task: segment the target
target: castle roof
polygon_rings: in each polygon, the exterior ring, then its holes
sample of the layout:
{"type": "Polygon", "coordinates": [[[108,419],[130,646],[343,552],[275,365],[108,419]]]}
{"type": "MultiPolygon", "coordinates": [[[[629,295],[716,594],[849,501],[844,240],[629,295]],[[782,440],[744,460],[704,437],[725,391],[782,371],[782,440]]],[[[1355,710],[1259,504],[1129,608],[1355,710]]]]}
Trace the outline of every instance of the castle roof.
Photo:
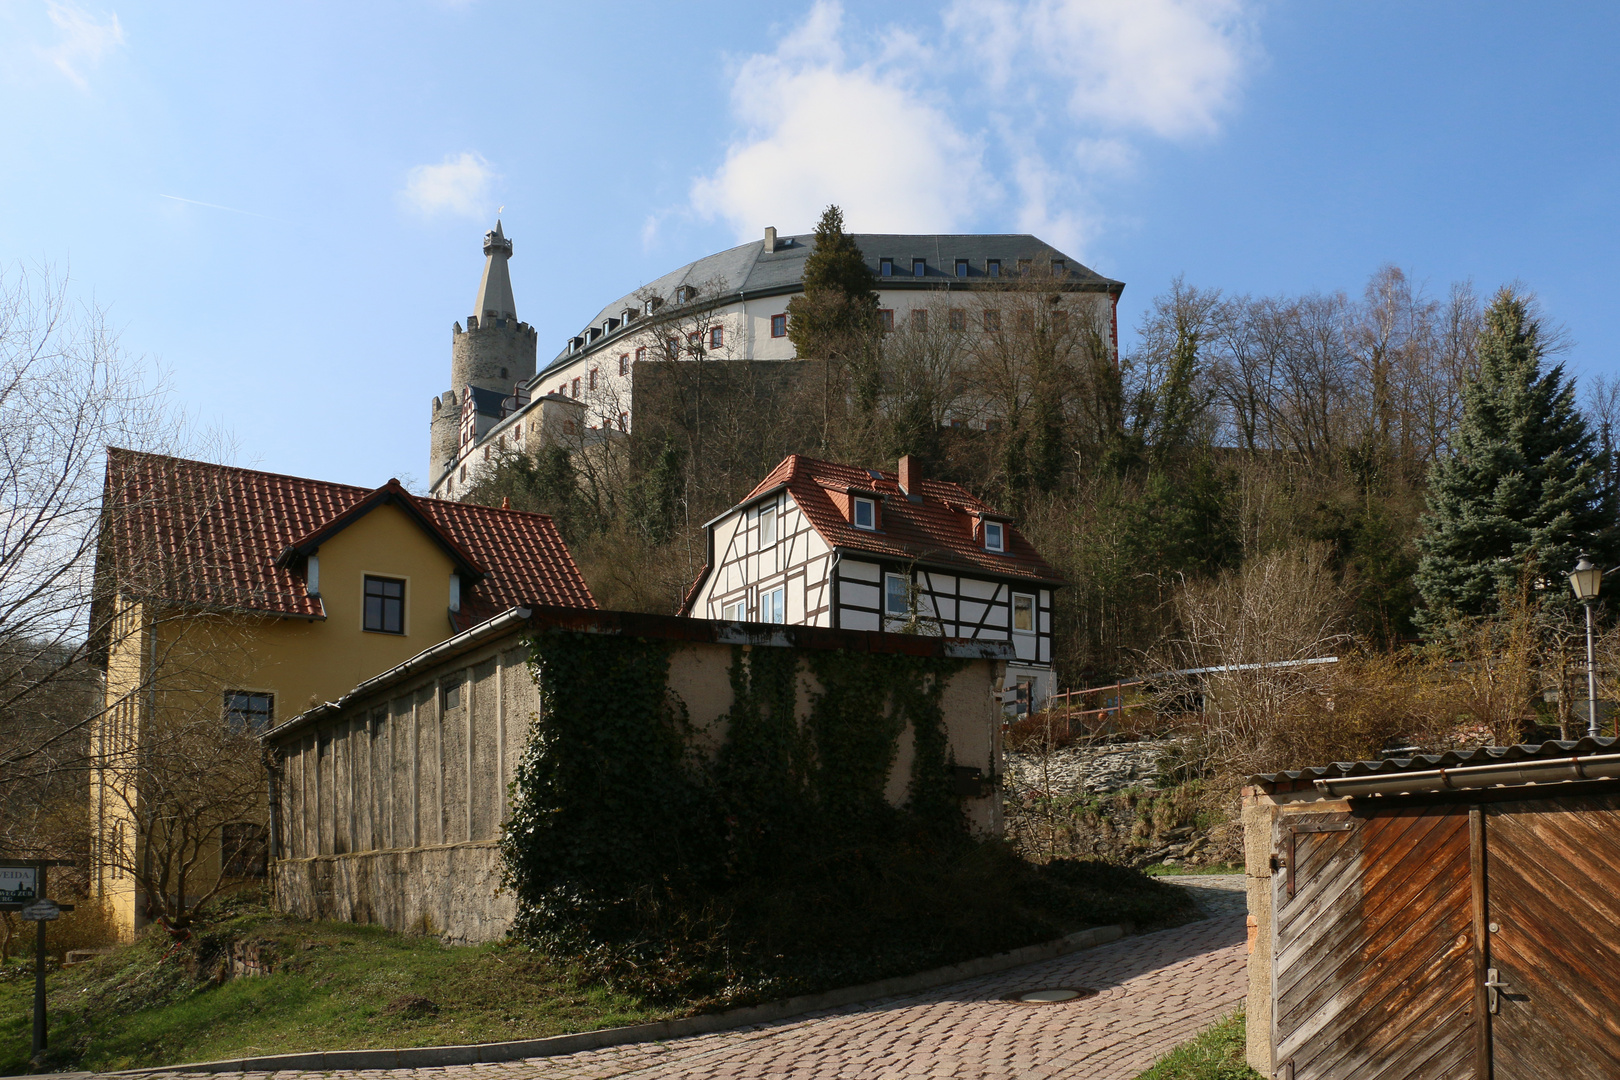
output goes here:
{"type": "Polygon", "coordinates": [[[105,531],[98,572],[107,584],[132,595],[180,605],[307,618],[325,617],[319,598],[306,595],[302,561],[333,535],[376,507],[390,503],[405,512],[447,553],[464,576],[461,611],[452,618],[460,631],[513,607],[537,603],[593,608],[597,605],[550,516],[413,496],[394,480],[372,489],[109,447],[104,503],[105,531]]]}
{"type": "MultiPolygon", "coordinates": [[[[956,483],[925,478],[913,482],[914,491],[902,490],[897,474],[853,467],[794,454],[787,457],[733,508],[709,523],[710,533],[717,522],[769,494],[786,489],[802,513],[829,546],[836,550],[998,578],[1015,578],[1048,585],[1062,585],[1062,578],[1006,517],[956,483]],[[882,501],[878,530],[856,528],[840,503],[855,494],[882,501]],[[1005,552],[987,551],[974,532],[977,520],[986,519],[1005,523],[1005,552]]],[[[712,566],[705,566],[688,592],[680,613],[687,614],[712,566]]]]}
{"type": "MultiPolygon", "coordinates": [[[[1055,260],[1063,265],[1054,284],[1067,289],[1115,291],[1123,288],[1123,283],[1100,275],[1031,234],[851,234],[881,289],[930,289],[982,285],[992,280],[987,265],[998,261],[1010,277],[1020,259],[1047,271],[1055,260]],[[965,279],[955,273],[957,259],[969,262],[965,279]],[[882,261],[892,260],[893,276],[881,277],[882,261]],[[924,260],[924,274],[913,273],[914,260],[924,260]]],[[[697,298],[761,297],[802,291],[804,263],[814,245],[814,233],[776,238],[773,251],[766,252],[763,239],[695,260],[606,305],[586,325],[586,331],[620,317],[625,309],[639,311],[645,297],[671,301],[683,286],[697,289],[697,298]]],[[[565,345],[547,369],[578,357],[565,345]]],[[[634,322],[621,329],[634,332],[634,322]]]]}
{"type": "Polygon", "coordinates": [[[508,262],[513,250],[512,242],[504,236],[502,224],[498,219],[495,229],[485,233],[484,248],[486,261],[475,302],[474,315],[480,319],[491,318],[516,319],[515,302],[509,274],[508,262]]]}

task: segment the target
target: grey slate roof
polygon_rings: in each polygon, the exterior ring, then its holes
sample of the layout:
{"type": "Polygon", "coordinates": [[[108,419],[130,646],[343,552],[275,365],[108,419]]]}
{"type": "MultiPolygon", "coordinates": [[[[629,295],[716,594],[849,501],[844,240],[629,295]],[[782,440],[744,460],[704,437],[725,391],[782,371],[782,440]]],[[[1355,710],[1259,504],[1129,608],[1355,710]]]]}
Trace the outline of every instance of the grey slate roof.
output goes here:
{"type": "Polygon", "coordinates": [[[471,386],[467,388],[471,393],[477,413],[490,416],[501,417],[503,401],[510,396],[498,391],[475,386],[471,386]]]}
{"type": "MultiPolygon", "coordinates": [[[[1121,290],[1124,283],[1102,276],[1031,234],[851,234],[875,277],[879,275],[881,259],[894,260],[894,276],[877,280],[881,289],[934,288],[963,281],[953,271],[957,258],[970,260],[969,285],[987,283],[986,260],[1000,260],[1004,274],[1011,275],[1020,259],[1028,259],[1043,269],[1054,259],[1064,261],[1069,289],[1121,290]],[[926,259],[926,273],[921,279],[912,273],[913,259],[926,259]]],[[[605,306],[581,330],[602,326],[606,318],[619,318],[623,308],[639,308],[642,297],[649,294],[671,302],[681,285],[699,287],[700,297],[745,294],[749,298],[800,291],[805,261],[813,247],[814,234],[778,237],[774,253],[765,253],[762,239],[696,260],[669,273],[605,306]]],[[[567,342],[544,371],[580,355],[568,353],[567,342]]]]}
{"type": "Polygon", "coordinates": [[[1613,753],[1620,749],[1620,739],[1608,737],[1584,738],[1568,741],[1551,740],[1540,744],[1520,744],[1503,747],[1483,747],[1467,750],[1454,750],[1439,754],[1425,754],[1374,761],[1340,762],[1297,770],[1251,776],[1247,782],[1268,791],[1290,782],[1397,774],[1407,772],[1496,763],[1561,758],[1574,754],[1613,753]]]}

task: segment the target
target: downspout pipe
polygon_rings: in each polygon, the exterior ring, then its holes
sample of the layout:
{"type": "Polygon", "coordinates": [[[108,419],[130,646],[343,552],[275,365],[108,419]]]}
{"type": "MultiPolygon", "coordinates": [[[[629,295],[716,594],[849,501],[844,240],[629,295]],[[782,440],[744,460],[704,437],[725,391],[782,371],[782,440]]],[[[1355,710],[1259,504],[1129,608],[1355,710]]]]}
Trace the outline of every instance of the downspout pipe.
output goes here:
{"type": "Polygon", "coordinates": [[[1408,772],[1389,776],[1370,776],[1314,780],[1314,785],[1321,794],[1334,797],[1348,797],[1479,789],[1502,786],[1523,786],[1585,780],[1620,778],[1620,753],[1533,760],[1408,772]]]}

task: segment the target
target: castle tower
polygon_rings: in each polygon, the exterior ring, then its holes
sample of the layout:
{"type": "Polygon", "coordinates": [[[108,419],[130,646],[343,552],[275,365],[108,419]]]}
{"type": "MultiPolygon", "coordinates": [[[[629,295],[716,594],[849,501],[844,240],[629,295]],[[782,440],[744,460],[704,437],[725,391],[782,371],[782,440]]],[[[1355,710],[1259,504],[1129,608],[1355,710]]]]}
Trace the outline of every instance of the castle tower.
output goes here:
{"type": "Polygon", "coordinates": [[[499,221],[494,229],[485,233],[483,247],[486,259],[475,302],[475,312],[468,317],[466,330],[457,322],[452,333],[451,390],[434,399],[431,425],[429,479],[434,488],[461,453],[462,406],[469,386],[497,392],[504,397],[514,395],[515,387],[533,378],[537,368],[537,334],[530,325],[517,321],[508,265],[514,247],[499,221]]]}

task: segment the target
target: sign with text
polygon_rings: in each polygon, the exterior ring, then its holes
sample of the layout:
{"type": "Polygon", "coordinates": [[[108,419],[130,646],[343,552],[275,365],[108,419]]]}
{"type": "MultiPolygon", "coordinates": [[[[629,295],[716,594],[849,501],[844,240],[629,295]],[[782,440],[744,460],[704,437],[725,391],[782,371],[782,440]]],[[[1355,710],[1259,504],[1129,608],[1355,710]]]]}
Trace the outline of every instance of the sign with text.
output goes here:
{"type": "Polygon", "coordinates": [[[19,914],[24,921],[33,921],[40,922],[56,920],[60,917],[62,909],[56,902],[48,899],[41,899],[23,908],[19,914]]]}
{"type": "Polygon", "coordinates": [[[0,905],[22,905],[31,903],[39,897],[38,881],[40,870],[35,866],[0,865],[0,905]]]}

